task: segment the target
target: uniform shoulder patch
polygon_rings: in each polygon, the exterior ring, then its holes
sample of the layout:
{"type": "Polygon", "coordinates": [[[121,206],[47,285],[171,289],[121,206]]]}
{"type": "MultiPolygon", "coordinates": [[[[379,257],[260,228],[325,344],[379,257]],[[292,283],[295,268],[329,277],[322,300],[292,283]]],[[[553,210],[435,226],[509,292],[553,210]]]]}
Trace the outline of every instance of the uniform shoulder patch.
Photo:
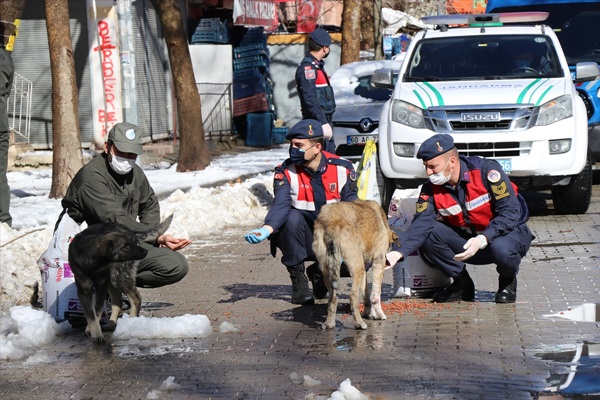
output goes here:
{"type": "Polygon", "coordinates": [[[502,182],[496,185],[491,185],[491,187],[495,200],[499,200],[506,197],[510,195],[510,192],[509,192],[505,181],[502,181],[502,182]]]}
{"type": "Polygon", "coordinates": [[[277,173],[274,175],[274,179],[276,180],[280,180],[283,179],[284,175],[283,173],[277,173]]]}
{"type": "Polygon", "coordinates": [[[501,175],[499,171],[493,169],[493,170],[488,171],[487,177],[488,181],[492,183],[496,183],[501,179],[501,175]]]}
{"type": "Polygon", "coordinates": [[[357,177],[357,175],[355,171],[353,169],[351,172],[350,170],[349,177],[351,181],[356,181],[357,177]]]}
{"type": "Polygon", "coordinates": [[[315,80],[316,78],[316,72],[312,67],[308,66],[307,65],[304,69],[304,75],[305,79],[310,80],[315,80]]]}
{"type": "Polygon", "coordinates": [[[419,213],[423,212],[427,209],[429,204],[427,201],[422,201],[424,202],[417,202],[416,205],[416,212],[419,213]]]}

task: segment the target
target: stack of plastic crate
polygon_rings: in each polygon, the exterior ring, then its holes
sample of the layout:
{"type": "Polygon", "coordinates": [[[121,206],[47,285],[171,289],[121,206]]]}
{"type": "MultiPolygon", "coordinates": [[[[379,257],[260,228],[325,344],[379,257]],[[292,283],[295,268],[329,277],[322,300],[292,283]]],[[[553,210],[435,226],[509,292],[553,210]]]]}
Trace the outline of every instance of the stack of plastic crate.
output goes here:
{"type": "Polygon", "coordinates": [[[226,23],[221,22],[219,18],[205,18],[200,20],[192,37],[191,42],[192,44],[207,43],[229,43],[229,36],[226,23]]]}
{"type": "MultiPolygon", "coordinates": [[[[233,96],[234,100],[233,111],[233,116],[240,116],[250,113],[268,112],[272,113],[273,109],[272,98],[272,82],[269,77],[269,53],[263,28],[244,29],[238,44],[234,45],[233,64],[234,75],[233,86],[233,96]]],[[[273,115],[267,117],[273,119],[273,115]]]]}

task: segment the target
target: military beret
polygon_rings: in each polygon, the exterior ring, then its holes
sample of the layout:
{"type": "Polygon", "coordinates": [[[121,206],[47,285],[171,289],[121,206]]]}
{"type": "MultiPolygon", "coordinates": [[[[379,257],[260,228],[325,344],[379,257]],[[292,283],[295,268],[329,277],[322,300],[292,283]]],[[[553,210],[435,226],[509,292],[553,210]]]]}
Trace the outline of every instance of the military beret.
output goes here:
{"type": "Polygon", "coordinates": [[[107,140],[113,142],[116,147],[120,152],[127,153],[131,153],[139,155],[143,153],[141,133],[140,132],[138,126],[125,122],[121,123],[118,123],[113,126],[109,132],[107,140]]]}
{"type": "Polygon", "coordinates": [[[296,139],[308,139],[322,137],[323,135],[322,125],[319,121],[312,119],[305,119],[300,121],[291,127],[286,137],[287,140],[296,139]]]}
{"type": "Polygon", "coordinates": [[[317,28],[311,33],[310,38],[317,44],[322,47],[331,45],[332,41],[331,37],[328,32],[321,28],[317,28]]]}
{"type": "Polygon", "coordinates": [[[417,153],[417,158],[427,161],[440,155],[445,153],[454,148],[454,142],[452,136],[448,134],[437,134],[432,136],[423,142],[420,147],[417,153]]]}

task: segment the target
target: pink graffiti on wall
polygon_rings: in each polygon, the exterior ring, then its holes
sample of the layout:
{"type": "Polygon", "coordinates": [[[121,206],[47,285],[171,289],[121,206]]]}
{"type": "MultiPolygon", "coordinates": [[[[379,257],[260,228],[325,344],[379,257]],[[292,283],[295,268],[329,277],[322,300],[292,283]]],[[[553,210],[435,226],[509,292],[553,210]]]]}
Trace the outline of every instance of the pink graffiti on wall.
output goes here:
{"type": "Polygon", "coordinates": [[[105,105],[105,109],[99,109],[96,117],[102,128],[102,137],[104,138],[108,132],[117,121],[117,110],[114,102],[118,94],[117,91],[119,87],[118,82],[119,77],[115,71],[115,65],[120,62],[118,48],[111,42],[111,26],[105,21],[98,21],[98,29],[100,41],[100,45],[92,49],[101,54],[101,67],[103,79],[105,105]]]}

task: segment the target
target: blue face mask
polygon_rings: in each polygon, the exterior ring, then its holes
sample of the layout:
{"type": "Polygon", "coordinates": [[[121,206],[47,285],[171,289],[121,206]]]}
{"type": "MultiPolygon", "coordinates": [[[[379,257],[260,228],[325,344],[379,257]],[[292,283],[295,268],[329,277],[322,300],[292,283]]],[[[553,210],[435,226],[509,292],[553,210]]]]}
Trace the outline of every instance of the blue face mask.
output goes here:
{"type": "Polygon", "coordinates": [[[530,67],[531,63],[530,60],[526,59],[517,59],[516,62],[516,66],[519,68],[530,67]]]}
{"type": "Polygon", "coordinates": [[[296,165],[303,166],[309,163],[309,162],[313,160],[306,160],[305,157],[306,150],[308,150],[315,146],[313,143],[313,146],[312,146],[307,149],[300,149],[296,147],[292,146],[290,146],[289,153],[290,158],[292,162],[296,165]]]}

